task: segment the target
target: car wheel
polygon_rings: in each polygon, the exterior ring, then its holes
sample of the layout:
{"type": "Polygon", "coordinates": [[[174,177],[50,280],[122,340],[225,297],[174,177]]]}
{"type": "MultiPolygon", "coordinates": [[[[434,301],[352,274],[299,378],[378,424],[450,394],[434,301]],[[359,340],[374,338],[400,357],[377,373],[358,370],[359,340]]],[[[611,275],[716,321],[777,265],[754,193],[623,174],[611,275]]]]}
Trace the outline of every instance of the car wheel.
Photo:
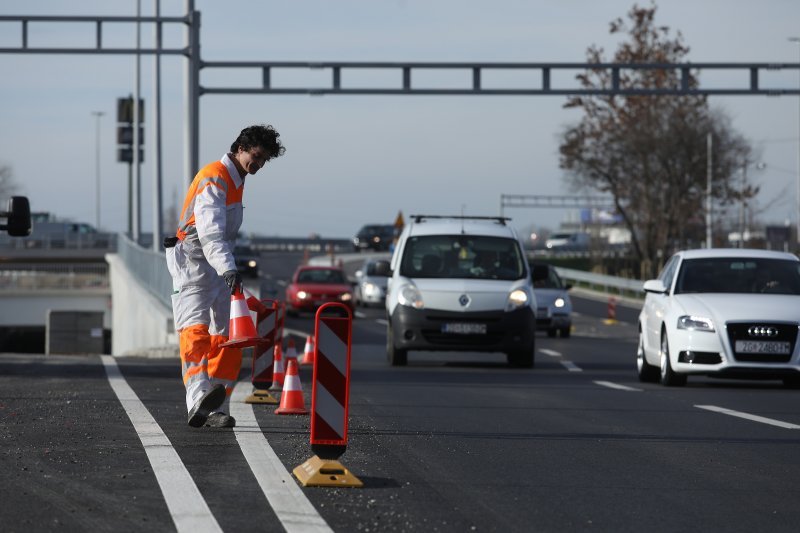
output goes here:
{"type": "Polygon", "coordinates": [[[556,337],[557,331],[556,329],[548,329],[547,332],[548,337],[552,338],[556,337]]]}
{"type": "Polygon", "coordinates": [[[660,357],[660,383],[665,386],[684,386],[687,381],[687,376],[675,373],[671,366],[668,341],[666,331],[662,330],[661,341],[661,348],[659,353],[660,357]]]}
{"type": "Polygon", "coordinates": [[[391,366],[407,366],[407,358],[408,350],[397,348],[394,343],[393,330],[390,322],[387,331],[387,359],[391,366]]]}
{"type": "Polygon", "coordinates": [[[639,381],[644,382],[654,382],[658,380],[659,376],[659,369],[656,367],[648,363],[645,357],[643,342],[643,333],[640,328],[639,335],[639,340],[637,349],[636,360],[637,370],[639,381]]]}
{"type": "Polygon", "coordinates": [[[559,330],[559,334],[561,338],[569,338],[571,334],[571,327],[566,327],[559,330]]]}
{"type": "Polygon", "coordinates": [[[510,366],[520,368],[530,368],[534,367],[534,347],[533,343],[530,347],[511,351],[507,353],[507,361],[510,366]]]}

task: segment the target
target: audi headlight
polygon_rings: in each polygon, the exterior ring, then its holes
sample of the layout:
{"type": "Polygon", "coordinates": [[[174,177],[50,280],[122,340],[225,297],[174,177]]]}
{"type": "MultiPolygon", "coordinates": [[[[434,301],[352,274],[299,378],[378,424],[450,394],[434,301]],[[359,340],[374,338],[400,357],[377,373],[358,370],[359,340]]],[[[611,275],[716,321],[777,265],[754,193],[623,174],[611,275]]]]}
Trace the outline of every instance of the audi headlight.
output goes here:
{"type": "Polygon", "coordinates": [[[506,306],[506,311],[512,311],[522,307],[528,304],[530,300],[530,298],[527,292],[521,289],[516,289],[509,294],[506,306]]]}
{"type": "Polygon", "coordinates": [[[678,317],[677,328],[679,329],[701,331],[714,332],[715,330],[712,320],[708,318],[688,315],[678,317]]]}
{"type": "Polygon", "coordinates": [[[418,289],[412,285],[404,285],[398,293],[398,302],[402,305],[412,307],[416,309],[420,309],[424,308],[424,303],[421,295],[418,289]]]}

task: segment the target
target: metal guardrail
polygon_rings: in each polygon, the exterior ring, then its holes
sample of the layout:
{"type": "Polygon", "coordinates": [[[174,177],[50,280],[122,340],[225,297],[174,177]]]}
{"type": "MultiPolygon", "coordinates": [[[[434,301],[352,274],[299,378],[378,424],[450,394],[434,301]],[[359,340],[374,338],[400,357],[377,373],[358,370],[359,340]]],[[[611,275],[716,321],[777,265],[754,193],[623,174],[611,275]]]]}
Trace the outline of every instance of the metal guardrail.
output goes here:
{"type": "Polygon", "coordinates": [[[152,295],[161,301],[168,309],[172,309],[171,295],[173,291],[172,279],[168,271],[164,252],[155,252],[151,249],[141,247],[125,235],[119,234],[117,253],[130,271],[152,295]]]}
{"type": "Polygon", "coordinates": [[[624,278],[559,267],[555,268],[560,277],[566,281],[574,282],[573,285],[603,292],[608,294],[612,294],[640,299],[644,298],[643,285],[644,281],[624,278]]]}
{"type": "Polygon", "coordinates": [[[0,290],[8,291],[21,290],[27,291],[56,290],[109,289],[108,266],[104,264],[42,264],[14,263],[12,264],[0,264],[0,290]]]}

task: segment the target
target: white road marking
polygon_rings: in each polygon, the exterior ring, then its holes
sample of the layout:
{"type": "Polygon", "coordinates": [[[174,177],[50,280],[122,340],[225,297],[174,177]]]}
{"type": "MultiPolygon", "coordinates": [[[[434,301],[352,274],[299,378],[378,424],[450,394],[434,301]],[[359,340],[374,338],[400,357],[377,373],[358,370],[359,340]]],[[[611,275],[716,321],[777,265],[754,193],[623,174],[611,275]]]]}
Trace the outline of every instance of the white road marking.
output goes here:
{"type": "Polygon", "coordinates": [[[287,281],[283,280],[276,280],[276,284],[283,287],[287,286],[287,281]]]}
{"type": "Polygon", "coordinates": [[[561,364],[571,372],[582,372],[583,370],[571,361],[560,361],[561,364]]]}
{"type": "Polygon", "coordinates": [[[619,390],[628,391],[636,391],[640,392],[643,390],[641,389],[627,386],[607,381],[594,381],[594,383],[600,386],[606,387],[619,390]]]}
{"type": "Polygon", "coordinates": [[[388,325],[388,321],[385,319],[376,319],[375,322],[382,325],[388,325]]]}
{"type": "Polygon", "coordinates": [[[102,355],[101,357],[110,385],[128,416],[141,441],[176,528],[180,532],[196,533],[201,532],[221,532],[222,530],[192,478],[169,440],[155,420],[123,377],[114,359],[110,356],[102,355]]]}
{"type": "Polygon", "coordinates": [[[747,413],[728,409],[712,405],[695,405],[695,407],[706,410],[716,412],[757,422],[784,428],[787,429],[800,429],[800,425],[793,424],[773,419],[747,413]]]}
{"type": "Polygon", "coordinates": [[[251,385],[246,382],[238,382],[234,389],[231,399],[231,413],[237,421],[234,432],[241,449],[261,489],[281,523],[287,532],[332,532],[332,530],[305,496],[299,486],[286,469],[271,447],[258,424],[251,405],[244,403],[251,385]]]}
{"type": "Polygon", "coordinates": [[[546,355],[553,357],[561,357],[561,353],[553,350],[547,349],[539,349],[540,352],[546,355]]]}
{"type": "Polygon", "coordinates": [[[289,334],[300,337],[301,338],[306,339],[307,337],[312,335],[313,334],[291,328],[284,328],[284,333],[289,334]]]}
{"type": "Polygon", "coordinates": [[[354,313],[355,317],[360,318],[365,318],[366,316],[365,314],[359,311],[357,311],[354,313]]]}

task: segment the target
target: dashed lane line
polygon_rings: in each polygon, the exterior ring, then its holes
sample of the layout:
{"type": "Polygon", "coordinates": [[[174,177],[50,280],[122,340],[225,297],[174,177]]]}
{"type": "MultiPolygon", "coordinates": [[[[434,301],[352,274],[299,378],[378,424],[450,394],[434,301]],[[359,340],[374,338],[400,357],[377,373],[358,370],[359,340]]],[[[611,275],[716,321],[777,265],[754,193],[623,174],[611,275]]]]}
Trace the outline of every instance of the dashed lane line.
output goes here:
{"type": "Polygon", "coordinates": [[[561,353],[550,349],[539,349],[540,352],[546,355],[553,357],[561,357],[561,353]]]}
{"type": "Polygon", "coordinates": [[[629,391],[633,391],[640,392],[644,390],[642,389],[636,388],[607,381],[594,381],[594,383],[600,386],[606,387],[618,390],[629,391]]]}
{"type": "Polygon", "coordinates": [[[385,319],[376,319],[375,322],[382,325],[386,326],[388,325],[388,321],[385,319]]]}
{"type": "Polygon", "coordinates": [[[220,527],[195,483],[169,440],[155,420],[123,377],[115,360],[110,356],[103,355],[101,357],[110,385],[128,416],[141,441],[174,523],[178,531],[191,533],[222,532],[220,527]]]}
{"type": "Polygon", "coordinates": [[[305,496],[295,481],[288,472],[269,444],[256,420],[252,406],[244,402],[251,384],[244,382],[238,382],[234,389],[231,399],[231,413],[237,421],[234,432],[243,454],[256,478],[261,489],[281,523],[287,532],[332,532],[332,530],[305,496]]]}
{"type": "Polygon", "coordinates": [[[696,408],[712,411],[757,422],[775,426],[787,429],[800,429],[800,425],[793,424],[774,419],[728,409],[712,405],[695,405],[696,408]]]}
{"type": "Polygon", "coordinates": [[[570,361],[560,361],[560,362],[568,371],[573,372],[581,372],[584,370],[583,369],[579,367],[574,363],[570,361]]]}

